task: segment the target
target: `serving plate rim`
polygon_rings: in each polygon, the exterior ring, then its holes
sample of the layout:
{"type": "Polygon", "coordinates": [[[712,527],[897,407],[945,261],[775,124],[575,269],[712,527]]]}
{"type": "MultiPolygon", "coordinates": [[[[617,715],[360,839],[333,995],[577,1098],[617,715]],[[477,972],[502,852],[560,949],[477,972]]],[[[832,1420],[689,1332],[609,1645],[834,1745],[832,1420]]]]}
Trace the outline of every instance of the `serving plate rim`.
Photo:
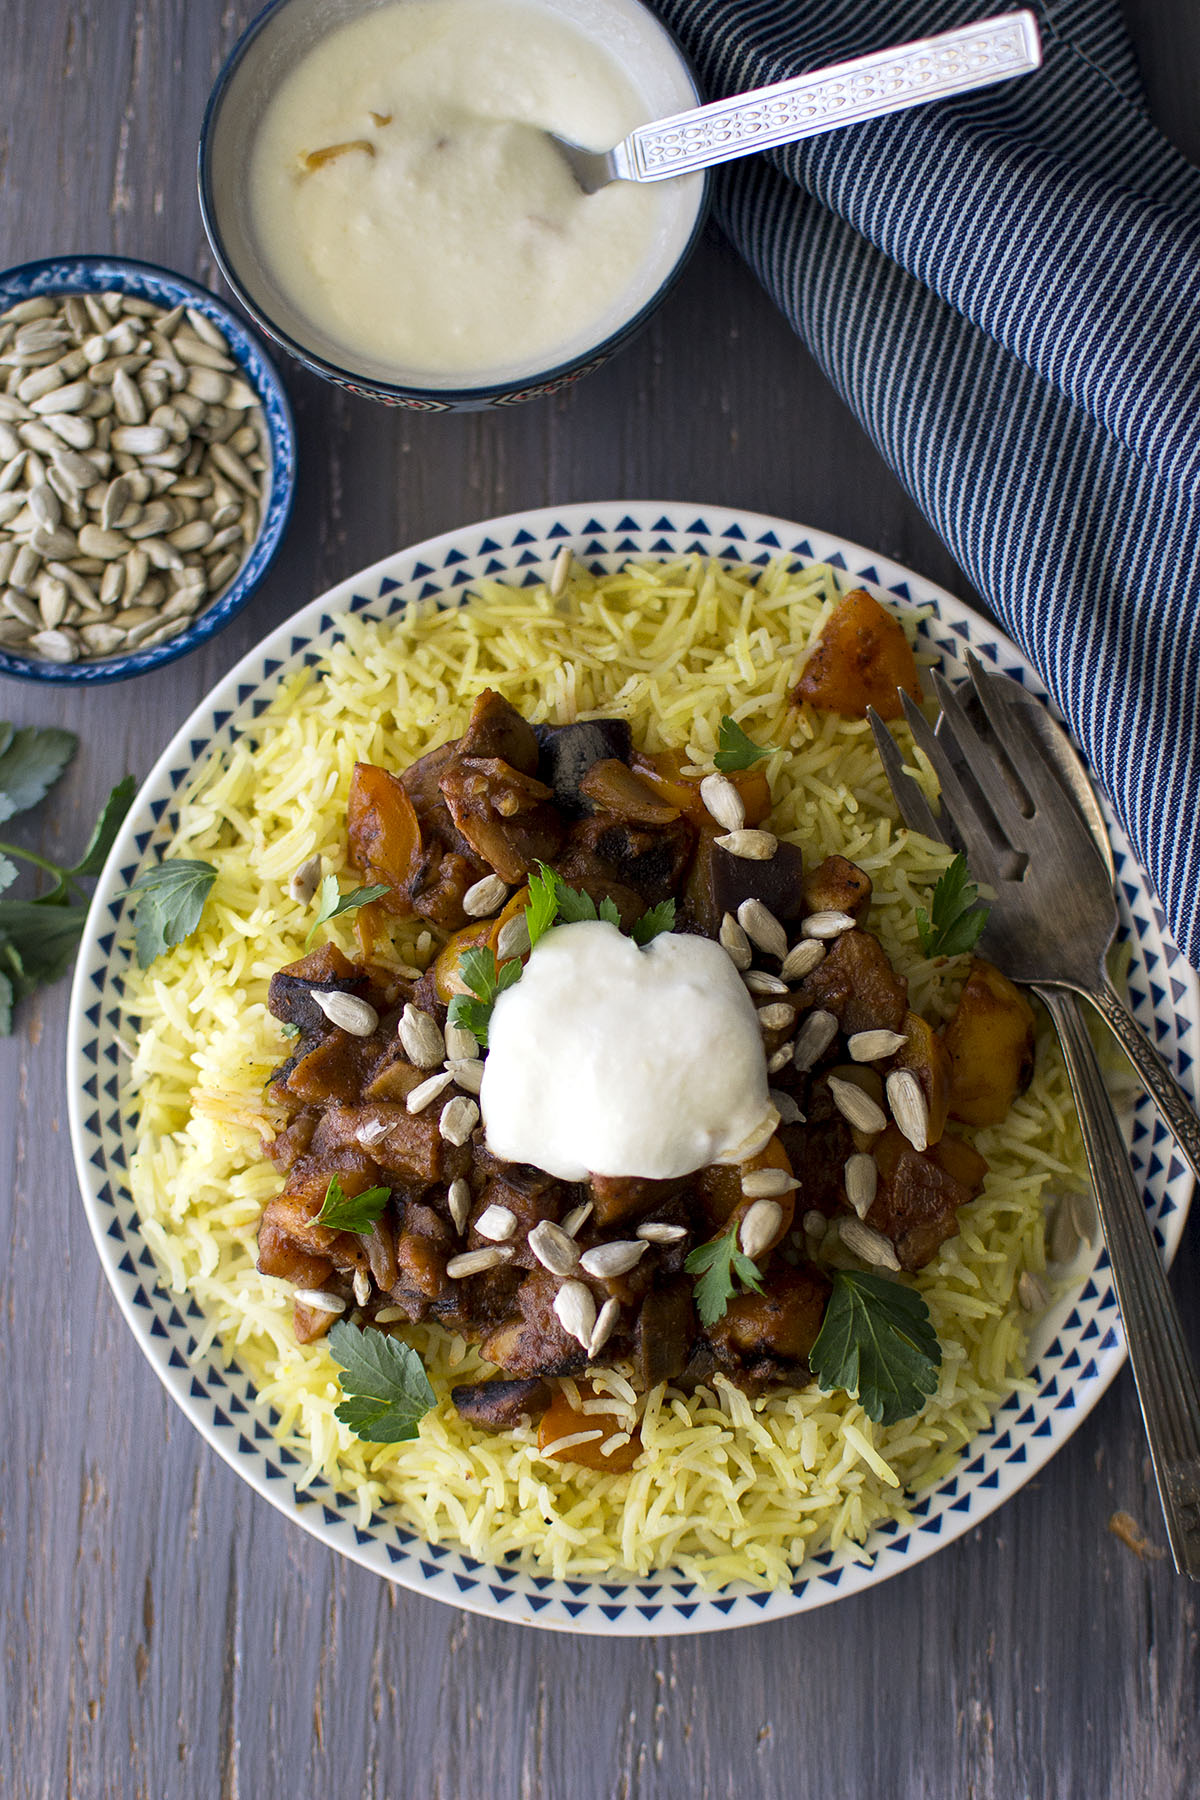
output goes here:
{"type": "MultiPolygon", "coordinates": [[[[933,582],[871,550],[823,531],[738,508],[692,502],[624,500],[526,510],[455,528],[385,557],[329,588],[264,637],[211,689],[180,727],[143,782],[95,889],[72,986],[67,1051],[68,1110],[78,1181],[105,1275],[138,1343],[171,1396],[218,1454],[276,1508],[328,1546],[408,1589],[489,1616],[585,1635],[677,1635],[737,1627],[802,1612],[872,1586],[915,1564],[978,1524],[1044,1465],[1098,1401],[1125,1361],[1125,1349],[1106,1254],[1099,1247],[1078,1289],[1053,1308],[1035,1368],[1037,1394],[1013,1395],[963,1452],[952,1473],[914,1502],[912,1525],[885,1524],[868,1538],[868,1561],[842,1550],[809,1558],[788,1588],[703,1590],[677,1572],[561,1581],[511,1565],[483,1563],[448,1544],[432,1545],[393,1519],[376,1516],[364,1530],[355,1523],[356,1504],[322,1479],[298,1492],[299,1461],[275,1441],[248,1378],[211,1348],[199,1362],[189,1358],[196,1304],[167,1290],[122,1184],[124,1162],[117,1048],[123,895],[195,761],[262,711],[279,680],[333,641],[339,613],[383,618],[430,594],[455,602],[482,577],[542,582],[563,543],[590,565],[665,559],[692,550],[751,567],[788,553],[805,562],[828,563],[887,602],[930,610],[922,633],[945,658],[958,660],[967,645],[1045,699],[1045,689],[1026,659],[996,626],[933,582]]],[[[1200,1061],[1200,984],[1166,935],[1165,920],[1122,835],[1108,816],[1138,958],[1152,958],[1162,975],[1134,997],[1195,1095],[1200,1061]]],[[[1190,1201],[1191,1179],[1147,1100],[1133,1117],[1133,1154],[1158,1195],[1151,1213],[1165,1256],[1174,1255],[1190,1201]]]]}

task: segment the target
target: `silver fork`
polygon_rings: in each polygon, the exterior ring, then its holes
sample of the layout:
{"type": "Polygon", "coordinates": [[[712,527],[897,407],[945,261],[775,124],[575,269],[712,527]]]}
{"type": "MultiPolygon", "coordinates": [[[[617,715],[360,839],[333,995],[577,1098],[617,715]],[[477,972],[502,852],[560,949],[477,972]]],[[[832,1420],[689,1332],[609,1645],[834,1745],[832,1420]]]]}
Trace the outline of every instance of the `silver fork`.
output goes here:
{"type": "Polygon", "coordinates": [[[610,151],[589,150],[549,131],[544,134],[565,159],[583,192],[590,195],[615,180],[647,182],[671,178],[758,151],[1004,81],[1036,70],[1041,64],[1040,38],[1034,13],[1023,10],[975,22],[936,36],[899,45],[810,72],[797,78],[722,100],[637,128],[610,151]]]}
{"type": "Polygon", "coordinates": [[[980,948],[1013,978],[1032,988],[1047,1008],[1057,1031],[1076,1103],[1175,1567],[1200,1580],[1200,1389],[1117,1120],[1072,989],[1085,986],[1112,935],[1112,890],[1087,831],[1052,770],[1031,747],[1005,705],[980,680],[971,684],[990,728],[1007,758],[1017,786],[1003,773],[999,757],[970,724],[949,684],[937,673],[933,678],[942,713],[936,735],[917,705],[905,697],[905,712],[916,743],[929,760],[941,785],[942,819],[923,800],[915,807],[900,752],[877,714],[870,719],[893,790],[910,824],[940,841],[954,840],[965,852],[972,874],[996,893],[980,948]]]}

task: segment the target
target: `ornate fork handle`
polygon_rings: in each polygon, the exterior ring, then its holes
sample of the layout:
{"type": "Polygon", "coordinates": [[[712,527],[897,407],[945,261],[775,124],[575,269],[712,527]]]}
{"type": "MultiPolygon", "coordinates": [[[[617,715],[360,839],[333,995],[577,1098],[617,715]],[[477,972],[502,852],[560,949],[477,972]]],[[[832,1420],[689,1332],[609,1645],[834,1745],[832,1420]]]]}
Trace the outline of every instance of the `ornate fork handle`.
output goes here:
{"type": "Polygon", "coordinates": [[[1159,1109],[1196,1177],[1200,1181],[1200,1119],[1165,1062],[1134,1020],[1111,983],[1076,988],[1099,1013],[1118,1040],[1159,1109]]]}
{"type": "Polygon", "coordinates": [[[1040,66],[1040,44],[1034,15],[1024,10],[986,20],[930,38],[850,60],[743,96],[721,101],[635,130],[611,155],[616,174],[641,181],[667,178],[746,154],[1018,76],[1040,66]]]}
{"type": "Polygon", "coordinates": [[[1132,1176],[1128,1154],[1075,996],[1061,987],[1033,985],[1050,1012],[1059,1037],[1079,1115],[1101,1223],[1108,1250],[1132,1368],[1176,1569],[1200,1580],[1200,1387],[1140,1196],[1132,1176]]]}

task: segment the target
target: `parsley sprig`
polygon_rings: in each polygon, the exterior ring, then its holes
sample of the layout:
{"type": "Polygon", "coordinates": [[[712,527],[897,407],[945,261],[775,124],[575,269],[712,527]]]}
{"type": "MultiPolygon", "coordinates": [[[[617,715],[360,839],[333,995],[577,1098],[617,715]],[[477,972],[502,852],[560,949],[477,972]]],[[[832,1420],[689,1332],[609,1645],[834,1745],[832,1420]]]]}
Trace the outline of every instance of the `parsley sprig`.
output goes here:
{"type": "Polygon", "coordinates": [[[774,747],[757,745],[731,716],[726,715],[721,718],[718,740],[718,749],[714,757],[715,768],[725,774],[750,768],[756,762],[772,754],[774,747]]]}
{"type": "Polygon", "coordinates": [[[930,916],[922,906],[916,909],[917,928],[923,952],[927,957],[960,955],[973,950],[986,928],[990,907],[978,902],[978,887],[970,881],[966,858],[960,851],[936,883],[933,891],[930,916]]]}
{"type": "Polygon", "coordinates": [[[140,969],[145,969],[161,954],[189,938],[198,927],[209,892],[216,880],[217,870],[204,860],[168,858],[144,870],[127,891],[138,901],[135,913],[135,949],[140,969]]]}
{"type": "Polygon", "coordinates": [[[382,1215],[389,1202],[391,1191],[388,1187],[374,1186],[350,1197],[345,1194],[336,1173],[331,1176],[321,1208],[313,1222],[331,1229],[363,1234],[368,1232],[382,1215]]]}
{"type": "Polygon", "coordinates": [[[419,1419],[436,1405],[436,1398],[417,1351],[375,1328],[360,1328],[340,1319],[327,1334],[332,1357],[342,1370],[340,1383],[345,1399],[335,1407],[335,1416],[364,1442],[386,1444],[401,1442],[417,1437],[419,1419]]]}
{"type": "Polygon", "coordinates": [[[898,1282],[866,1272],[839,1270],[833,1276],[833,1288],[821,1327],[808,1359],[821,1391],[841,1389],[856,1398],[873,1422],[888,1425],[917,1413],[937,1385],[942,1352],[922,1295],[898,1282]]]}
{"type": "MultiPolygon", "coordinates": [[[[72,962],[87,915],[87,892],[82,882],[99,874],[136,791],[135,779],[128,774],[110,791],[80,859],[72,866],[12,843],[0,842],[0,893],[11,887],[18,877],[17,862],[23,862],[53,878],[51,887],[33,899],[0,899],[0,1035],[11,1034],[14,1004],[41,986],[60,979],[72,962]]],[[[37,807],[60,779],[79,747],[76,734],[57,728],[21,727],[0,721],[0,821],[37,807]]]]}
{"type": "Polygon", "coordinates": [[[707,1328],[723,1317],[741,1282],[744,1289],[762,1292],[757,1265],[741,1249],[738,1241],[739,1221],[735,1221],[725,1233],[693,1249],[685,1260],[685,1270],[700,1277],[695,1283],[694,1296],[701,1323],[707,1328]]]}
{"type": "Polygon", "coordinates": [[[514,958],[497,965],[495,954],[490,948],[482,947],[464,951],[459,964],[460,977],[471,991],[469,995],[457,994],[451,1000],[447,1011],[450,1025],[460,1026],[473,1033],[481,1047],[486,1047],[491,1014],[496,998],[520,978],[522,967],[520,960],[514,958]]]}
{"type": "Polygon", "coordinates": [[[387,884],[377,884],[354,889],[345,894],[341,893],[336,875],[328,874],[322,879],[317,913],[305,939],[305,949],[309,945],[317,929],[329,920],[355,910],[385,895],[389,890],[387,884]]]}

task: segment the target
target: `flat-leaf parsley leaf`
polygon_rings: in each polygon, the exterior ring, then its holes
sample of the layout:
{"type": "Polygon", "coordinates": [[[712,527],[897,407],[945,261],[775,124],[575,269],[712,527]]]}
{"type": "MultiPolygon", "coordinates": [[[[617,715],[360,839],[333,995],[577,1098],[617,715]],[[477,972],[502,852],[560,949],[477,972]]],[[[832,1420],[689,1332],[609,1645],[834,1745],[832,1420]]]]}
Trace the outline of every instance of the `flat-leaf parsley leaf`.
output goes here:
{"type": "Polygon", "coordinates": [[[653,938],[662,933],[669,933],[675,927],[676,905],[674,898],[668,898],[646,912],[633,924],[630,934],[634,942],[644,948],[653,938]]]}
{"type": "Polygon", "coordinates": [[[127,892],[138,899],[135,915],[135,946],[139,965],[143,970],[168,949],[186,940],[197,928],[209,893],[216,879],[216,869],[205,860],[173,859],[164,860],[143,871],[127,892]]]}
{"type": "Polygon", "coordinates": [[[390,1199],[391,1189],[377,1185],[349,1197],[342,1190],[338,1176],[334,1174],[330,1179],[321,1209],[313,1222],[331,1229],[366,1234],[382,1215],[390,1199]]]}
{"type": "Polygon", "coordinates": [[[916,909],[917,928],[925,957],[958,955],[973,950],[985,930],[990,910],[986,904],[977,905],[979,888],[970,881],[966,857],[960,851],[934,886],[931,905],[932,919],[921,906],[916,909]]]}
{"type": "Polygon", "coordinates": [[[490,948],[478,947],[464,952],[459,963],[459,972],[463,981],[471,991],[470,995],[456,995],[451,999],[448,1010],[448,1021],[473,1033],[481,1047],[486,1047],[491,1013],[496,997],[519,980],[523,967],[519,959],[509,959],[498,966],[494,952],[490,948]]]}
{"type": "Polygon", "coordinates": [[[762,1292],[757,1266],[740,1248],[738,1242],[739,1221],[735,1221],[726,1233],[693,1249],[686,1259],[685,1270],[699,1277],[695,1285],[694,1296],[702,1324],[708,1327],[724,1316],[730,1300],[735,1295],[737,1279],[754,1292],[762,1292]]]}
{"type": "Polygon", "coordinates": [[[724,715],[720,725],[717,752],[714,757],[715,767],[724,774],[747,769],[756,762],[772,754],[773,746],[759,746],[750,738],[731,716],[724,715]]]}
{"type": "Polygon", "coordinates": [[[336,875],[328,874],[322,880],[317,914],[305,939],[306,949],[318,927],[333,918],[344,915],[380,898],[390,891],[387,884],[376,884],[352,890],[342,895],[336,875]]]}
{"type": "Polygon", "coordinates": [[[335,1407],[335,1416],[364,1442],[386,1444],[415,1439],[420,1418],[435,1406],[437,1400],[417,1352],[378,1329],[357,1327],[339,1319],[327,1334],[330,1352],[342,1371],[340,1383],[345,1399],[335,1407]]]}
{"type": "Polygon", "coordinates": [[[856,1398],[873,1422],[888,1425],[917,1413],[937,1385],[942,1352],[923,1297],[900,1283],[866,1272],[837,1270],[822,1325],[808,1359],[821,1390],[827,1392],[840,1388],[856,1398]]]}

